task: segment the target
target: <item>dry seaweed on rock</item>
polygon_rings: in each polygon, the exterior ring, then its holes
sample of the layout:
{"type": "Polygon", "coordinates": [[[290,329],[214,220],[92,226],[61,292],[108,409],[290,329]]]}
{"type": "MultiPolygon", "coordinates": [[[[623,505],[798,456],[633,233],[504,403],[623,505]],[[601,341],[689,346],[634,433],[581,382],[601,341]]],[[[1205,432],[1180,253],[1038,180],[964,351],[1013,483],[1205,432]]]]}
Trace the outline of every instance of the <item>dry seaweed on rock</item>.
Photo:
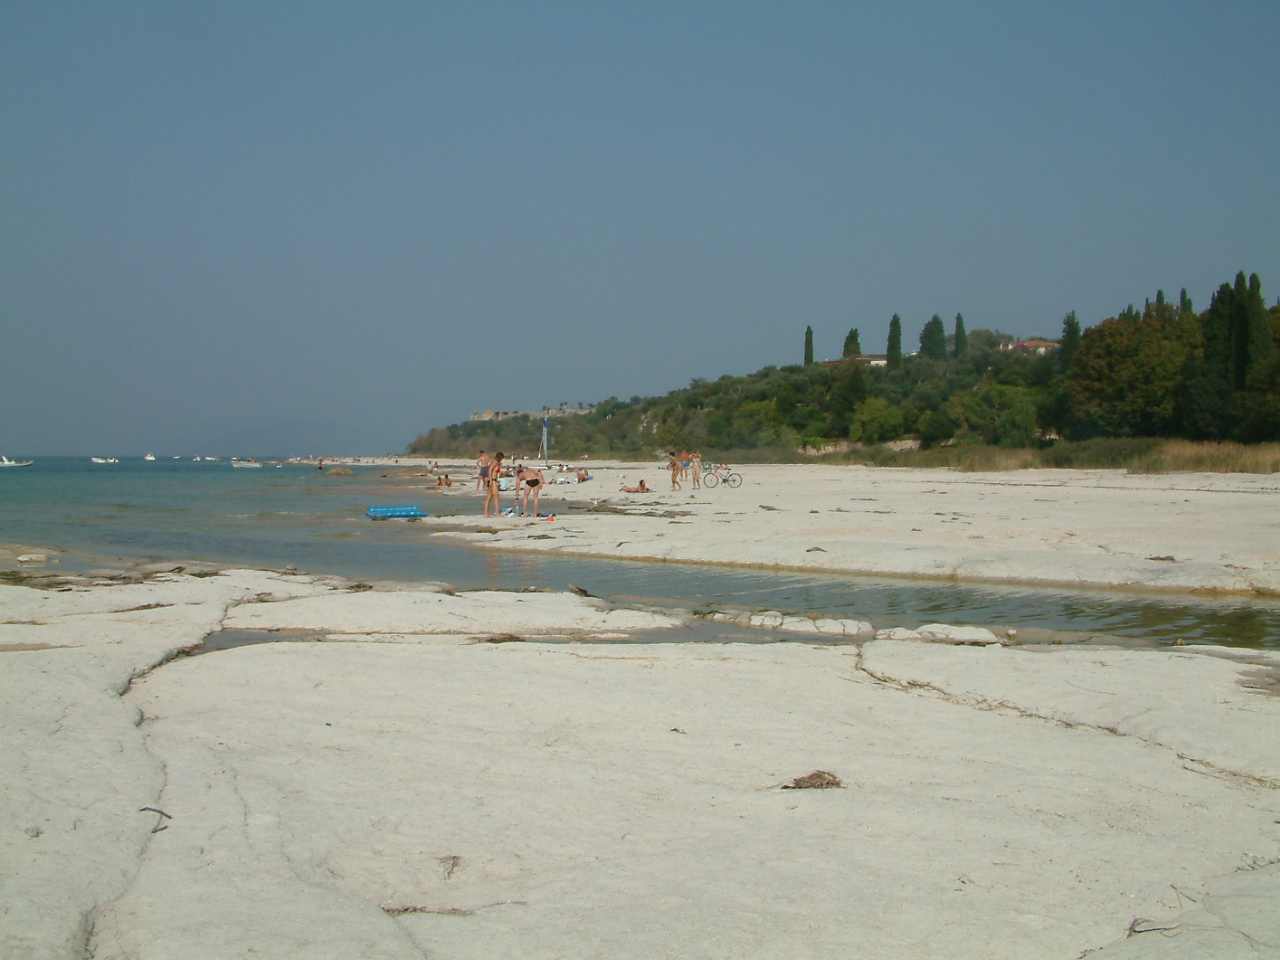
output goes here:
{"type": "Polygon", "coordinates": [[[788,783],[782,785],[783,790],[844,788],[844,784],[838,776],[827,771],[815,770],[809,774],[795,778],[788,783]]]}

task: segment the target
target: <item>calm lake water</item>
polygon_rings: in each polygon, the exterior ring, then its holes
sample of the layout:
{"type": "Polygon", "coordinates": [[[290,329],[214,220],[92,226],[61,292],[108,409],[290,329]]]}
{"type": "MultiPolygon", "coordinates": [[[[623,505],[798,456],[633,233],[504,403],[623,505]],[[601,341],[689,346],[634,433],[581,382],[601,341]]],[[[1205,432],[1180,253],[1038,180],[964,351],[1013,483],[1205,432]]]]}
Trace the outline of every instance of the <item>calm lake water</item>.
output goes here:
{"type": "Polygon", "coordinates": [[[102,558],[211,561],[402,581],[446,581],[460,587],[563,589],[573,582],[609,598],[664,606],[764,608],[862,618],[880,626],[941,622],[1104,634],[1155,643],[1209,642],[1258,647],[1280,647],[1280,601],[1243,599],[1222,600],[946,584],[860,577],[753,572],[696,565],[560,558],[498,553],[431,541],[421,524],[367,521],[363,511],[372,503],[417,503],[433,515],[479,512],[479,500],[439,497],[432,491],[409,491],[380,478],[385,468],[355,467],[352,476],[337,476],[302,465],[235,471],[228,462],[126,459],[115,465],[94,465],[85,458],[41,458],[30,468],[0,469],[0,541],[50,545],[73,551],[62,568],[102,563],[102,558]]]}

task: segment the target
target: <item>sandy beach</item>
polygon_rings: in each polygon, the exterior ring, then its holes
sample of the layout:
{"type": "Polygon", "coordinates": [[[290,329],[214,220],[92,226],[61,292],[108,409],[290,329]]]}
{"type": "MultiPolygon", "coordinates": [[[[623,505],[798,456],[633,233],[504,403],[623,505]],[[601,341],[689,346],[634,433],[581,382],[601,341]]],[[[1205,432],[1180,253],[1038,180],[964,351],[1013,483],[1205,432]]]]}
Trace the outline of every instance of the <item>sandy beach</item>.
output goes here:
{"type": "MultiPolygon", "coordinates": [[[[848,466],[749,465],[738,468],[745,480],[739,488],[670,491],[669,475],[656,464],[593,463],[591,482],[550,487],[545,498],[567,497],[575,507],[552,523],[515,518],[485,519],[476,515],[427,521],[450,529],[442,534],[489,548],[639,559],[703,562],[764,568],[895,575],[960,581],[1256,595],[1280,595],[1280,479],[1270,475],[1216,474],[1131,475],[1120,471],[1039,470],[986,473],[848,466]],[[643,479],[657,493],[625,494],[618,489],[643,479]]],[[[468,498],[473,484],[463,484],[454,494],[468,498]]]]}
{"type": "Polygon", "coordinates": [[[141,576],[0,587],[0,710],[5,718],[0,955],[25,958],[490,957],[1263,957],[1280,948],[1280,655],[1207,648],[1144,650],[941,643],[872,638],[853,620],[813,624],[813,642],[765,643],[797,625],[764,620],[721,643],[678,643],[688,613],[627,610],[566,593],[451,593],[435,587],[369,589],[331,578],[240,570],[156,571],[141,576]],[[278,640],[187,656],[219,630],[278,640]],[[786,789],[817,770],[839,778],[832,789],[786,789]]]}

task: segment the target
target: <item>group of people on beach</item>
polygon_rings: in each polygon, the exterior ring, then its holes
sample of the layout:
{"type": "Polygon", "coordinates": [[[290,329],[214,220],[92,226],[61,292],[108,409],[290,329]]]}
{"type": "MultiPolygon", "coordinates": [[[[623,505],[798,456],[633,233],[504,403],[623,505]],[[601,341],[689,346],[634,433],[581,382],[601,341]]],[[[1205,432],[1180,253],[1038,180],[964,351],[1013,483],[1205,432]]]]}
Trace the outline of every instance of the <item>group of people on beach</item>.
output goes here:
{"type": "Polygon", "coordinates": [[[671,476],[671,490],[676,491],[682,489],[681,480],[691,479],[693,489],[701,489],[702,465],[702,454],[698,451],[672,451],[668,451],[668,466],[671,476]]]}
{"type": "Polygon", "coordinates": [[[501,512],[501,481],[504,476],[513,477],[515,481],[514,491],[518,505],[518,515],[537,517],[541,494],[545,483],[543,470],[519,464],[513,470],[503,465],[507,455],[500,451],[491,455],[482,450],[477,460],[477,472],[476,491],[484,494],[483,517],[499,516],[501,512]]]}

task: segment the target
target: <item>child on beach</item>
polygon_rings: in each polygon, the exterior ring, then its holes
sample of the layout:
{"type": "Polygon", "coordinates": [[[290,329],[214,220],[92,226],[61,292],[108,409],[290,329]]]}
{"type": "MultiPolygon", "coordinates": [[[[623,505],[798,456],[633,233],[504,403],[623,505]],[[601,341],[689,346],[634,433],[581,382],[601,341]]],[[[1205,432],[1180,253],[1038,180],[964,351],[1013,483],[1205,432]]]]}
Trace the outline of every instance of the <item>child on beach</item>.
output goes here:
{"type": "Polygon", "coordinates": [[[490,506],[492,503],[494,517],[499,516],[501,511],[500,496],[500,485],[501,465],[505,455],[501,452],[496,452],[488,465],[485,480],[485,497],[483,507],[483,516],[490,517],[490,506]]]}
{"type": "Polygon", "coordinates": [[[477,468],[476,493],[478,494],[487,489],[487,482],[490,465],[490,458],[486,451],[480,450],[476,464],[477,468]]]}
{"type": "Polygon", "coordinates": [[[691,472],[693,489],[701,489],[702,459],[700,451],[694,451],[690,457],[690,468],[691,472]]]}
{"type": "Polygon", "coordinates": [[[668,466],[671,476],[671,487],[672,491],[677,491],[682,489],[679,481],[679,477],[681,470],[681,464],[674,450],[668,452],[669,460],[668,466]]]}

